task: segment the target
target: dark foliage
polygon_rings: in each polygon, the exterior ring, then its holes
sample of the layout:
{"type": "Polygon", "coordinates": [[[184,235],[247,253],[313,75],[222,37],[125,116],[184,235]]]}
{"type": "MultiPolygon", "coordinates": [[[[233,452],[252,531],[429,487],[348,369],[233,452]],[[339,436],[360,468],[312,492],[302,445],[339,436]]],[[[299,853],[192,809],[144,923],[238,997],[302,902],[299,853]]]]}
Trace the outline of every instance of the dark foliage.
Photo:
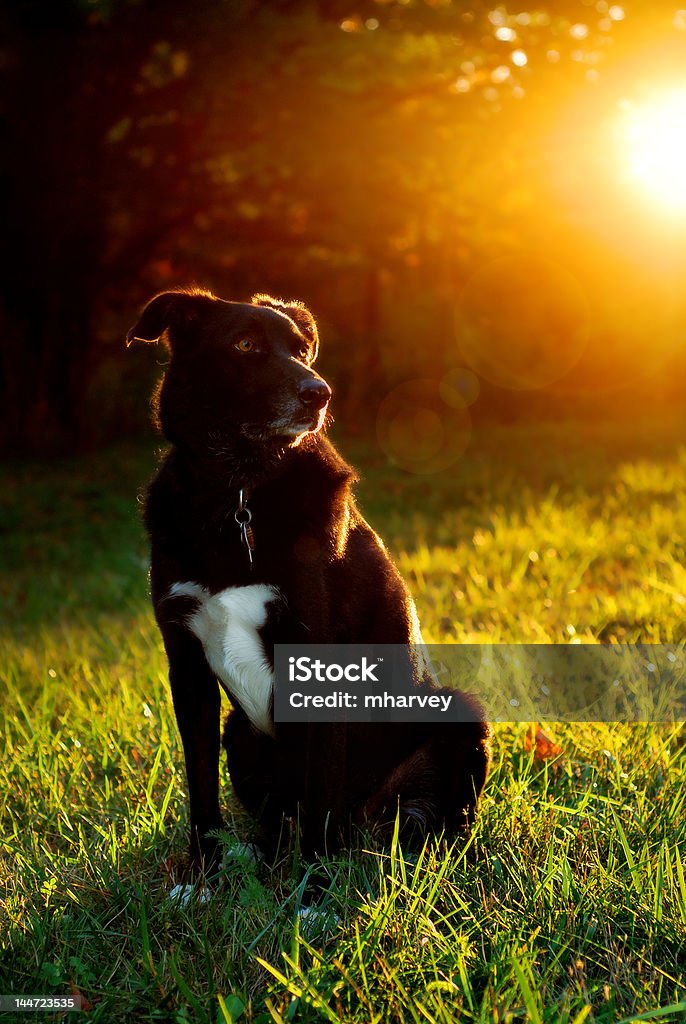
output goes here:
{"type": "Polygon", "coordinates": [[[444,375],[468,366],[481,381],[476,416],[558,410],[626,385],[662,400],[673,391],[684,312],[679,285],[685,262],[674,237],[616,199],[616,169],[607,165],[599,140],[620,97],[637,94],[645,61],[667,76],[682,67],[684,40],[664,5],[630,3],[624,19],[613,22],[578,0],[539,6],[521,14],[483,4],[378,3],[199,0],[162,2],[10,0],[1,11],[3,100],[0,144],[4,238],[0,292],[3,332],[0,360],[1,445],[12,450],[58,450],[87,444],[142,427],[155,353],[126,362],[121,339],[133,311],[150,291],[198,282],[240,300],[261,289],[307,297],[331,343],[325,369],[335,377],[338,409],[349,421],[374,411],[374,401],[397,382],[426,374],[427,347],[444,375]],[[542,275],[522,278],[531,305],[502,297],[501,260],[545,260],[542,275]],[[496,323],[486,318],[470,287],[475,273],[482,298],[492,296],[496,323]],[[524,325],[511,346],[506,343],[514,318],[524,325]],[[498,24],[516,33],[510,42],[495,37],[498,24]],[[588,30],[581,43],[569,31],[575,23],[588,30]],[[527,54],[527,65],[512,63],[515,47],[527,54]],[[530,375],[537,362],[553,372],[530,375]]]}

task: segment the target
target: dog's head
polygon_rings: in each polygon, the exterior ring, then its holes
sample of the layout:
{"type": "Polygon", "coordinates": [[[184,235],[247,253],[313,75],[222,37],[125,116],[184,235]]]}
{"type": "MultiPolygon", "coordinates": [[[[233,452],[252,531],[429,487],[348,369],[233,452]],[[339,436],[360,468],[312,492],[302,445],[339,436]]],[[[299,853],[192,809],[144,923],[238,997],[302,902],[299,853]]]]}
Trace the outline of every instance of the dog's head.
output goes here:
{"type": "Polygon", "coordinates": [[[148,303],[135,326],[127,333],[127,342],[165,340],[172,356],[155,401],[160,427],[170,441],[195,447],[224,448],[240,440],[278,446],[298,444],[307,434],[315,433],[322,427],[331,395],[329,385],[311,368],[318,351],[318,335],[314,318],[301,302],[277,300],[267,295],[256,294],[250,303],[229,302],[202,291],[176,291],[159,294],[148,303]]]}

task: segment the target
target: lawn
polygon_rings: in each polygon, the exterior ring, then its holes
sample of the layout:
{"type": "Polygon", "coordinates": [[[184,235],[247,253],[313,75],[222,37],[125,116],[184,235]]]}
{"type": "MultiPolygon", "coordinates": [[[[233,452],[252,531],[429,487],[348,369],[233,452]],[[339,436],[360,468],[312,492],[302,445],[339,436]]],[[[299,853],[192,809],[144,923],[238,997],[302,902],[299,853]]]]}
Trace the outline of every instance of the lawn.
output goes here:
{"type": "MultiPolygon", "coordinates": [[[[213,902],[175,906],[166,899],[184,852],[186,819],[182,754],[166,684],[165,662],[147,598],[146,549],[136,498],[155,466],[155,445],[116,447],[81,460],[5,467],[0,474],[2,755],[0,759],[0,892],[4,926],[0,935],[0,993],[82,993],[92,1021],[265,1021],[532,1022],[686,1021],[686,753],[682,726],[549,723],[544,729],[562,752],[558,759],[540,759],[525,723],[496,726],[493,767],[470,848],[447,851],[430,845],[416,864],[404,861],[400,849],[326,862],[331,884],[326,906],[341,919],[328,932],[303,934],[297,923],[301,870],[290,852],[273,872],[235,863],[213,902]]],[[[388,464],[372,442],[340,441],[363,472],[359,493],[364,512],[390,546],[416,598],[427,640],[438,642],[613,640],[682,643],[686,635],[686,430],[681,422],[640,422],[491,427],[475,435],[464,459],[441,477],[410,476],[388,464]]],[[[249,825],[225,782],[226,842],[249,835],[249,825]]]]}

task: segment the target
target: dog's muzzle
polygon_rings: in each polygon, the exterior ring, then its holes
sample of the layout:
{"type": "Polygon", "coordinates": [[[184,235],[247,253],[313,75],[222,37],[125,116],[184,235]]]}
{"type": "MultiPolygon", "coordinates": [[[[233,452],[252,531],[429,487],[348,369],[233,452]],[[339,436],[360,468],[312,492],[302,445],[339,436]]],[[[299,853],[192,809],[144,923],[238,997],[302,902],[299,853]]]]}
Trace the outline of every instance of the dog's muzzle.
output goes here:
{"type": "Polygon", "coordinates": [[[270,436],[275,437],[285,436],[292,438],[299,438],[307,434],[319,432],[324,423],[328,404],[332,394],[331,388],[322,378],[312,377],[301,382],[295,394],[283,409],[280,417],[270,424],[270,436]]]}

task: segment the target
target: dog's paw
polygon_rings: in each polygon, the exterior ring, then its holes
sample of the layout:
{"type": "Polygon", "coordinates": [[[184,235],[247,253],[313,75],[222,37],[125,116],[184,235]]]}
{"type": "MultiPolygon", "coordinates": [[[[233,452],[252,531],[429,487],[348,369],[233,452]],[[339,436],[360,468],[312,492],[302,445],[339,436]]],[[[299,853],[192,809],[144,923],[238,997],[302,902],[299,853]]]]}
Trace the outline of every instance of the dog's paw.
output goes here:
{"type": "Polygon", "coordinates": [[[309,905],[304,905],[299,908],[297,915],[301,933],[307,937],[318,937],[332,932],[339,926],[341,918],[333,910],[309,905]]]}
{"type": "Polygon", "coordinates": [[[221,865],[223,871],[235,866],[246,867],[256,867],[264,861],[264,852],[256,844],[237,841],[226,847],[223,853],[221,865]]]}
{"type": "Polygon", "coordinates": [[[175,885],[167,897],[167,902],[176,906],[185,907],[194,899],[199,903],[204,904],[208,903],[213,897],[213,892],[209,888],[186,883],[175,885]]]}

